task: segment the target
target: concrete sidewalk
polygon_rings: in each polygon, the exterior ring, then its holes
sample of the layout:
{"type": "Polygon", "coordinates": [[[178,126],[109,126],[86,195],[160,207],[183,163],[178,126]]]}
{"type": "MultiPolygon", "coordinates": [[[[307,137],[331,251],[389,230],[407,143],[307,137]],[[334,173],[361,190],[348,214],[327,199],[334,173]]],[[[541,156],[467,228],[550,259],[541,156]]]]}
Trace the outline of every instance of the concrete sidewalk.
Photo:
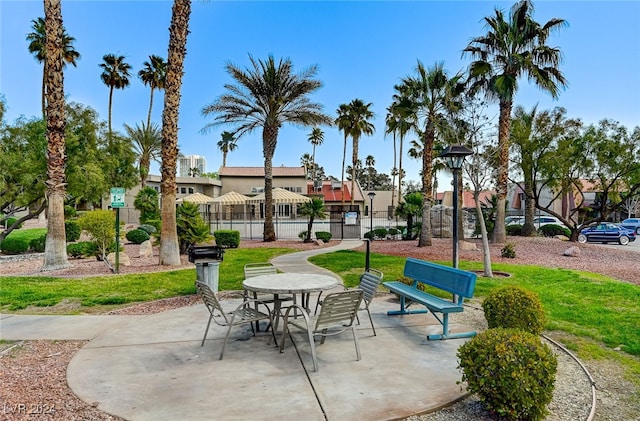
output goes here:
{"type": "MultiPolygon", "coordinates": [[[[222,362],[218,358],[226,329],[213,324],[204,347],[200,345],[209,314],[202,304],[145,316],[2,316],[0,336],[4,339],[92,339],[73,358],[67,369],[68,384],[77,396],[106,412],[130,420],[273,420],[392,420],[437,409],[464,396],[456,381],[462,377],[457,368],[456,350],[466,339],[427,342],[425,335],[441,331],[441,325],[430,315],[387,316],[386,311],[399,308],[392,295],[383,294],[374,300],[371,309],[378,335],[374,337],[366,315],[361,314],[358,330],[362,360],[357,362],[352,336],[347,332],[327,339],[325,343],[317,346],[319,371],[313,373],[309,344],[304,331],[292,331],[293,346],[289,340],[282,355],[272,342],[270,334],[261,332],[253,338],[249,325],[234,327],[222,362]]],[[[313,272],[321,270],[305,262],[309,255],[355,246],[344,241],[339,246],[290,254],[273,260],[282,271],[313,272]]],[[[221,301],[227,310],[235,308],[241,301],[231,299],[221,301]]],[[[467,331],[452,318],[450,327],[454,331],[467,331]]]]}

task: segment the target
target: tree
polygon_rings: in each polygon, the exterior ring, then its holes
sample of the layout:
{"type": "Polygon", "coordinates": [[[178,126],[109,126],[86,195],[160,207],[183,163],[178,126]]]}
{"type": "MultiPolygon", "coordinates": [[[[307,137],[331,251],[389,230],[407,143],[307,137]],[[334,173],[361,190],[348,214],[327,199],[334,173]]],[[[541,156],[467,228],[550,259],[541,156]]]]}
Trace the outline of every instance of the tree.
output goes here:
{"type": "Polygon", "coordinates": [[[407,102],[404,112],[414,124],[414,130],[419,134],[422,147],[422,171],[423,201],[422,214],[424,223],[422,225],[418,245],[420,247],[431,245],[430,212],[433,200],[432,177],[434,149],[436,138],[448,129],[450,115],[460,108],[459,96],[465,91],[460,72],[449,79],[442,63],[436,63],[428,69],[418,60],[415,76],[404,77],[398,89],[407,102]]]}
{"type": "MultiPolygon", "coordinates": [[[[32,21],[32,26],[33,32],[29,33],[26,38],[29,43],[28,49],[34,56],[38,62],[43,64],[43,71],[41,91],[42,113],[44,119],[46,106],[45,102],[46,94],[46,80],[47,82],[46,67],[44,65],[46,54],[46,37],[45,20],[40,17],[32,21]]],[[[81,56],[75,49],[73,45],[75,38],[68,35],[64,26],[62,30],[63,68],[67,63],[77,67],[77,61],[81,56]]]]}
{"type": "Polygon", "coordinates": [[[148,124],[141,122],[141,125],[136,124],[134,128],[126,124],[124,125],[127,134],[133,146],[134,150],[138,157],[138,168],[140,179],[140,184],[143,189],[146,185],[146,180],[149,174],[151,161],[159,161],[162,145],[162,135],[160,127],[156,123],[148,124]]]}
{"type": "Polygon", "coordinates": [[[493,241],[501,243],[506,240],[505,213],[508,178],[511,111],[515,94],[518,88],[518,79],[525,75],[544,91],[557,98],[560,88],[566,86],[566,79],[558,67],[561,60],[561,51],[557,48],[548,46],[547,41],[551,33],[568,25],[564,19],[552,18],[542,26],[533,19],[534,4],[529,0],[522,0],[512,6],[507,21],[500,9],[495,8],[495,16],[485,17],[484,21],[488,29],[485,35],[472,39],[469,44],[463,51],[474,59],[468,68],[472,91],[482,91],[499,102],[499,127],[498,140],[500,165],[497,178],[498,207],[493,241]]]}
{"type": "Polygon", "coordinates": [[[311,242],[311,234],[313,223],[316,218],[325,219],[327,215],[326,209],[324,205],[324,201],[321,199],[313,197],[311,201],[305,202],[300,206],[299,213],[300,215],[308,217],[309,219],[306,236],[304,242],[311,242]]]}
{"type": "MultiPolygon", "coordinates": [[[[402,180],[404,173],[402,166],[404,137],[414,128],[413,117],[411,100],[403,95],[403,89],[397,84],[394,88],[397,93],[393,95],[394,101],[388,109],[389,113],[386,123],[386,129],[387,133],[393,133],[394,137],[394,146],[395,144],[396,133],[398,136],[398,167],[397,171],[398,179],[398,203],[402,200],[403,196],[402,189],[402,180]]],[[[395,158],[394,163],[395,166],[395,158]]]]}
{"type": "Polygon", "coordinates": [[[228,152],[235,150],[237,146],[237,141],[232,132],[224,131],[221,135],[221,139],[217,143],[218,148],[223,154],[223,159],[222,166],[225,167],[226,165],[226,160],[228,152]]]}
{"type": "Polygon", "coordinates": [[[367,167],[367,189],[372,189],[371,180],[373,173],[375,170],[374,165],[375,167],[375,159],[372,155],[368,155],[365,159],[365,164],[367,167]]]}
{"type": "Polygon", "coordinates": [[[108,120],[108,130],[110,135],[112,132],[112,102],[114,89],[125,89],[130,83],[129,79],[130,75],[131,65],[125,62],[125,57],[112,54],[107,54],[102,57],[104,62],[99,65],[103,70],[101,77],[104,84],[109,87],[108,120]]]}
{"type": "Polygon", "coordinates": [[[160,219],[160,215],[158,201],[158,192],[154,189],[150,187],[143,187],[136,195],[134,202],[134,208],[140,212],[139,223],[144,224],[160,219]]]}
{"type": "MultiPolygon", "coordinates": [[[[417,236],[418,232],[414,233],[413,222],[415,217],[419,215],[422,211],[423,203],[422,193],[418,192],[406,194],[402,203],[400,203],[396,209],[396,214],[407,219],[407,230],[402,240],[414,240],[417,236]]],[[[430,219],[423,220],[422,226],[426,223],[428,224],[430,219]]]]}
{"type": "Polygon", "coordinates": [[[200,170],[196,167],[193,167],[188,169],[188,175],[191,177],[196,177],[200,174],[200,170]]]}
{"type": "Polygon", "coordinates": [[[66,238],[64,220],[64,202],[66,194],[65,155],[65,127],[66,123],[65,109],[63,65],[63,30],[61,4],[59,0],[44,0],[45,16],[46,47],[45,60],[46,88],[47,144],[47,164],[46,199],[48,203],[47,233],[42,271],[54,270],[69,266],[66,250],[66,238]]]}
{"type": "MultiPolygon", "coordinates": [[[[316,165],[316,147],[322,144],[324,140],[324,132],[318,127],[314,127],[308,137],[309,142],[313,145],[312,152],[312,160],[314,169],[316,165]]],[[[312,177],[312,181],[316,179],[312,177]]]]}
{"type": "Polygon", "coordinates": [[[165,86],[164,106],[162,116],[162,139],[161,192],[162,197],[161,212],[162,221],[159,263],[163,265],[171,265],[176,266],[181,264],[179,244],[176,222],[176,174],[178,150],[178,136],[179,108],[181,96],[181,89],[189,22],[191,11],[191,0],[174,0],[169,35],[168,62],[165,86]]]}
{"type": "Polygon", "coordinates": [[[207,126],[223,124],[238,124],[235,132],[238,138],[261,127],[262,132],[265,178],[265,208],[264,241],[275,241],[276,237],[273,222],[273,199],[272,195],[273,181],[272,160],[276,148],[279,131],[283,124],[290,123],[306,127],[313,127],[324,124],[329,125],[333,122],[330,117],[322,112],[322,106],[309,100],[308,95],[319,89],[323,84],[315,78],[318,66],[312,66],[298,74],[293,74],[293,63],[288,59],[281,59],[277,63],[272,55],[263,61],[249,57],[252,66],[244,70],[230,63],[226,67],[227,71],[237,83],[236,85],[225,84],[225,88],[228,92],[222,95],[213,103],[205,107],[202,112],[204,116],[215,115],[214,122],[207,126]]]}
{"type": "Polygon", "coordinates": [[[339,130],[343,132],[343,153],[342,157],[341,178],[341,185],[340,189],[341,193],[341,206],[344,207],[345,196],[344,193],[344,182],[345,170],[346,156],[347,140],[349,135],[350,125],[351,123],[348,117],[348,104],[340,104],[337,110],[336,109],[337,116],[334,122],[339,130]]]}
{"type": "Polygon", "coordinates": [[[149,60],[143,63],[144,68],[137,73],[145,86],[148,85],[150,88],[150,101],[147,122],[147,127],[151,126],[151,117],[153,105],[154,90],[157,89],[159,90],[164,89],[165,85],[167,64],[162,57],[155,55],[150,55],[149,60]]]}

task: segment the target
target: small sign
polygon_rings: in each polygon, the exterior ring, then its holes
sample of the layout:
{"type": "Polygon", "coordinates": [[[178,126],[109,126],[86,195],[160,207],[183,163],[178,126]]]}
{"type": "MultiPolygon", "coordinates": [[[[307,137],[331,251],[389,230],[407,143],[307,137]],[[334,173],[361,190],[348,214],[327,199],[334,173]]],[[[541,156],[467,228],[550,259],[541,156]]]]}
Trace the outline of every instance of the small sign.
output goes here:
{"type": "Polygon", "coordinates": [[[123,208],[125,205],[125,189],[123,188],[115,187],[110,189],[111,207],[114,208],[123,208]]]}

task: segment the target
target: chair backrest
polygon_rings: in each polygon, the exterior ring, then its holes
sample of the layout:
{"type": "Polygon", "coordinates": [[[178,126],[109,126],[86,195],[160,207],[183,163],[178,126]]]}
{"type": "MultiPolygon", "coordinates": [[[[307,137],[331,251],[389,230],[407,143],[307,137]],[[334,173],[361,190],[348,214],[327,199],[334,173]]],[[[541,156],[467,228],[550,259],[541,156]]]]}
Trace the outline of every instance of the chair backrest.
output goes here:
{"type": "MultiPolygon", "coordinates": [[[[211,314],[214,315],[216,310],[220,312],[226,323],[230,322],[228,321],[227,315],[223,309],[215,294],[208,285],[199,281],[196,281],[196,287],[198,295],[200,295],[205,305],[208,309],[211,314]]],[[[216,323],[219,324],[217,320],[216,323]]]]}
{"type": "Polygon", "coordinates": [[[383,273],[381,271],[371,268],[370,268],[362,274],[360,278],[360,285],[357,287],[363,291],[363,300],[368,304],[372,301],[375,296],[378,287],[382,281],[383,277],[383,273]]]}
{"type": "Polygon", "coordinates": [[[269,262],[262,262],[260,263],[249,263],[244,266],[244,271],[245,279],[248,278],[262,275],[275,274],[278,272],[275,266],[269,262]]]}
{"type": "Polygon", "coordinates": [[[338,326],[344,329],[352,325],[362,300],[363,295],[363,291],[358,289],[344,291],[329,294],[324,298],[320,313],[316,319],[316,324],[314,328],[314,332],[319,332],[327,328],[338,326]]]}

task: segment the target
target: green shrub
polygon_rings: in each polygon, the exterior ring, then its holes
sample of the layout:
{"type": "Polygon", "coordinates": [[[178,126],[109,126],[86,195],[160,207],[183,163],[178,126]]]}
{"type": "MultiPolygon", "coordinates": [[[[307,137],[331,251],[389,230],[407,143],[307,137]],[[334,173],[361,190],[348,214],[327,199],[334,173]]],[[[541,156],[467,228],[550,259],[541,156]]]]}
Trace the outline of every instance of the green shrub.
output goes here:
{"type": "Polygon", "coordinates": [[[93,242],[89,241],[84,241],[86,242],[81,242],[67,245],[67,254],[75,258],[89,257],[93,256],[97,256],[98,252],[97,245],[93,242]]]}
{"type": "Polygon", "coordinates": [[[46,234],[43,235],[37,238],[32,239],[29,243],[29,249],[34,252],[39,253],[41,253],[45,251],[46,238],[46,234]]]}
{"type": "Polygon", "coordinates": [[[482,305],[489,328],[512,328],[526,331],[535,335],[539,335],[543,330],[545,323],[545,314],[540,299],[536,294],[521,287],[513,285],[497,289],[488,294],[483,301],[482,305]]]}
{"type": "MultiPolygon", "coordinates": [[[[6,226],[9,227],[13,225],[18,219],[19,218],[12,217],[8,217],[6,220],[6,226]]],[[[23,227],[23,223],[21,223],[14,229],[20,229],[23,227]]]]}
{"type": "Polygon", "coordinates": [[[506,234],[512,236],[521,236],[522,232],[523,226],[518,224],[511,224],[506,226],[506,234]]]}
{"type": "Polygon", "coordinates": [[[77,213],[75,208],[72,206],[68,205],[64,205],[64,215],[65,219],[67,219],[75,217],[77,213]]]}
{"type": "Polygon", "coordinates": [[[501,256],[505,258],[515,258],[516,256],[515,244],[511,243],[506,243],[504,247],[502,248],[501,252],[501,256]]]}
{"type": "Polygon", "coordinates": [[[298,237],[302,240],[304,240],[306,238],[307,232],[306,230],[302,231],[298,234],[298,237]]]}
{"type": "Polygon", "coordinates": [[[100,260],[104,259],[115,241],[115,216],[113,212],[108,210],[94,210],[83,214],[78,220],[78,222],[81,228],[88,233],[97,246],[97,255],[100,260]]]}
{"type": "Polygon", "coordinates": [[[476,394],[486,409],[509,420],[542,420],[548,412],[547,405],[552,401],[557,363],[556,357],[548,346],[540,341],[539,337],[521,330],[497,328],[484,331],[458,348],[459,368],[463,373],[461,382],[467,382],[467,390],[476,394]]]}
{"type": "Polygon", "coordinates": [[[199,205],[193,203],[185,202],[177,207],[176,214],[176,220],[177,232],[179,240],[180,254],[186,253],[189,247],[198,243],[210,241],[212,237],[209,231],[209,226],[202,218],[199,211],[199,205]]]}
{"type": "Polygon", "coordinates": [[[398,229],[394,228],[389,228],[388,233],[389,235],[394,236],[398,235],[401,232],[398,229]]]}
{"type": "Polygon", "coordinates": [[[321,240],[324,242],[328,242],[331,240],[332,236],[333,235],[329,232],[323,231],[316,231],[315,234],[316,239],[321,240]]]}
{"type": "Polygon", "coordinates": [[[27,252],[29,248],[29,242],[25,239],[17,238],[8,236],[10,237],[5,238],[0,245],[0,250],[7,254],[19,254],[27,252]]]}
{"type": "Polygon", "coordinates": [[[146,233],[150,235],[155,233],[159,230],[153,225],[149,224],[141,224],[137,229],[145,231],[146,233]]]}
{"type": "Polygon", "coordinates": [[[562,235],[570,238],[571,232],[568,228],[555,224],[548,224],[540,227],[538,230],[539,233],[546,237],[553,237],[557,235],[562,235]]]}
{"type": "Polygon", "coordinates": [[[139,220],[141,224],[149,224],[151,220],[159,220],[160,218],[159,200],[158,199],[159,195],[157,191],[150,187],[145,187],[138,192],[134,200],[134,208],[140,212],[140,216],[139,220]]]}
{"type": "Polygon", "coordinates": [[[140,244],[150,239],[150,235],[145,231],[141,229],[133,229],[135,230],[128,231],[126,234],[126,239],[131,242],[135,244],[140,244]]]}
{"type": "Polygon", "coordinates": [[[66,242],[73,242],[77,241],[80,237],[81,233],[81,229],[79,223],[75,220],[66,220],[65,223],[66,242]]]}
{"type": "Polygon", "coordinates": [[[375,237],[375,232],[373,231],[368,231],[362,236],[367,239],[374,239],[375,237]]]}
{"type": "Polygon", "coordinates": [[[216,241],[216,245],[220,247],[227,248],[237,248],[240,243],[240,232],[236,230],[218,230],[214,232],[214,236],[216,241]]]}
{"type": "Polygon", "coordinates": [[[141,226],[145,225],[143,226],[149,225],[155,228],[155,232],[149,234],[156,234],[154,235],[158,237],[160,236],[161,226],[162,223],[160,219],[150,219],[152,220],[147,220],[146,223],[141,225],[141,226]]]}
{"type": "Polygon", "coordinates": [[[374,231],[375,238],[382,239],[386,238],[388,231],[386,228],[382,227],[376,227],[378,228],[374,228],[373,233],[374,231]]]}

